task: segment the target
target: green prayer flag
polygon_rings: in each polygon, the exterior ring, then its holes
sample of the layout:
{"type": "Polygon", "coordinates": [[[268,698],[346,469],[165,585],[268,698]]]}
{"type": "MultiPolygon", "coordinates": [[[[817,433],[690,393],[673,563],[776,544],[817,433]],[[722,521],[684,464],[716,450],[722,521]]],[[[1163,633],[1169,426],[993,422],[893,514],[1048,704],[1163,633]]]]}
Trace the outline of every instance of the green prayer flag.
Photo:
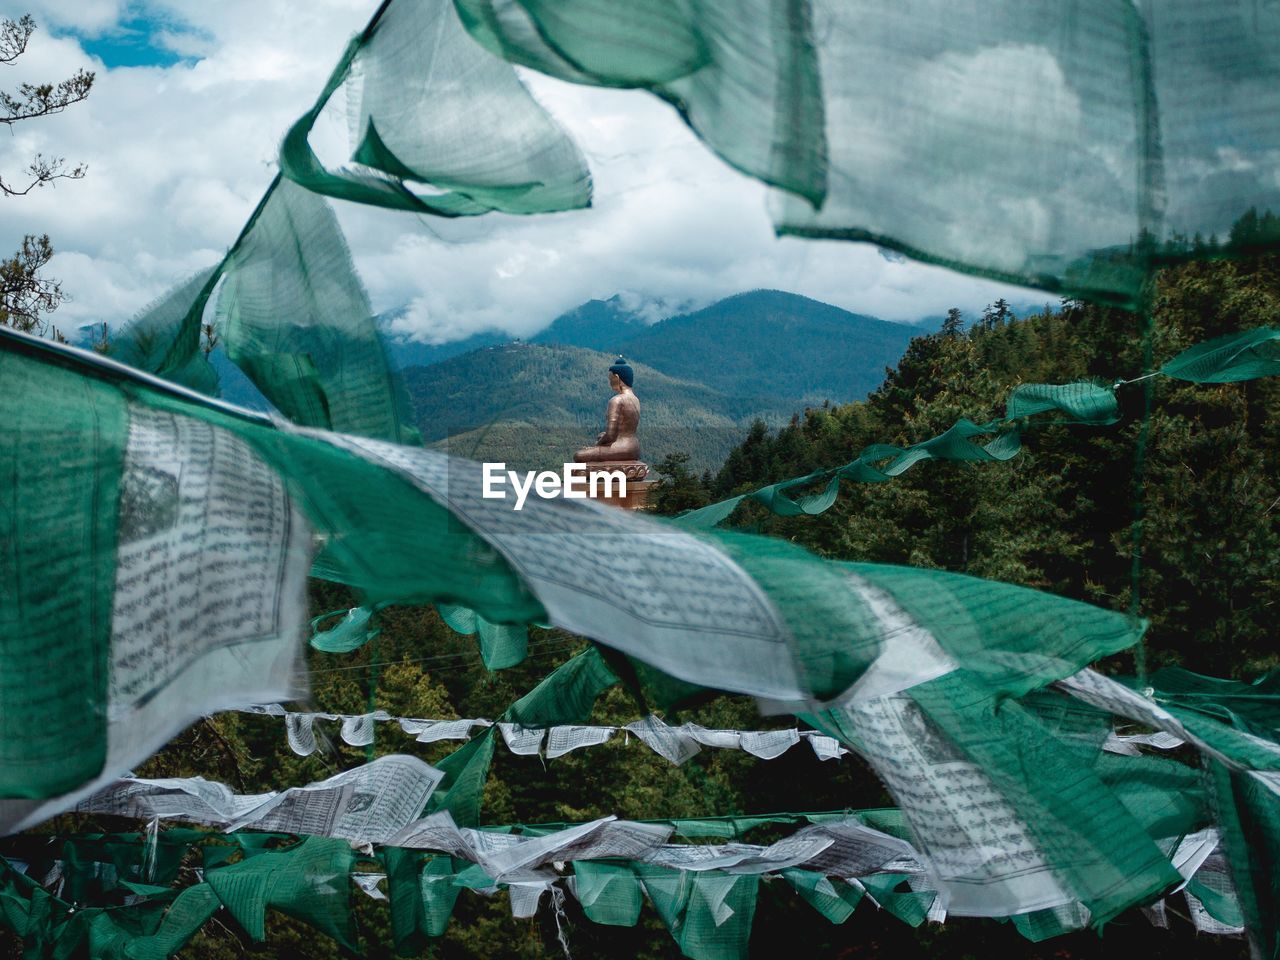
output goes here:
{"type": "Polygon", "coordinates": [[[1280,329],[1263,327],[1238,333],[1230,334],[1191,347],[1164,364],[1158,372],[1174,378],[1199,383],[1223,383],[1236,382],[1280,374],[1280,329]]]}
{"type": "Polygon", "coordinates": [[[340,839],[309,837],[290,849],[263,853],[238,863],[208,871],[205,878],[217,898],[253,940],[260,942],[265,939],[265,915],[268,908],[275,908],[306,923],[350,949],[355,949],[355,932],[351,912],[350,872],[357,856],[348,843],[340,839]]]}

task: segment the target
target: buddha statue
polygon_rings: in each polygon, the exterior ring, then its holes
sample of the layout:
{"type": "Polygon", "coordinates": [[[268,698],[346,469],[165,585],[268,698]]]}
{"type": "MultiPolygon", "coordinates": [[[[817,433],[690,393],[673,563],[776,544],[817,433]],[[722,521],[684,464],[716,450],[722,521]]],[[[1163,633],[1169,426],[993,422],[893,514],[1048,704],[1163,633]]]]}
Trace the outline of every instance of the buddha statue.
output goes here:
{"type": "Polygon", "coordinates": [[[620,355],[608,369],[609,383],[614,395],[607,403],[605,430],[598,435],[595,445],[582,448],[575,453],[574,461],[593,465],[598,469],[620,470],[631,480],[642,480],[647,474],[648,466],[639,460],[640,452],[637,430],[640,417],[640,403],[633,390],[634,370],[620,355]]]}

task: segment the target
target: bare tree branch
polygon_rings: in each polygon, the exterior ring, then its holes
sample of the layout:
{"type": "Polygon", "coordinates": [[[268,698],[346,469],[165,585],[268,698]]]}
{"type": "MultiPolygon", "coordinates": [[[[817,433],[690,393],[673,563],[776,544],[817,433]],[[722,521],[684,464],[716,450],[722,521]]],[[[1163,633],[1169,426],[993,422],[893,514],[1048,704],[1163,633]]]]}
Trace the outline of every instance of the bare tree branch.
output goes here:
{"type": "MultiPolygon", "coordinates": [[[[73,104],[83,101],[90,93],[95,77],[93,72],[80,69],[71,77],[56,83],[45,83],[39,84],[21,83],[15,93],[0,92],[0,123],[10,125],[25,120],[56,114],[73,104]]],[[[13,21],[4,21],[7,25],[13,21]]]]}
{"type": "Polygon", "coordinates": [[[24,187],[19,188],[0,177],[0,194],[7,196],[24,196],[34,189],[61,179],[82,179],[88,167],[82,163],[68,169],[64,157],[47,158],[38,152],[24,172],[30,178],[24,187]]]}
{"type": "MultiPolygon", "coordinates": [[[[41,272],[53,257],[53,248],[48,235],[27,234],[17,252],[7,259],[0,260],[0,324],[61,340],[61,334],[43,319],[43,315],[55,310],[66,298],[59,281],[42,276],[41,272]]],[[[95,73],[81,69],[70,77],[57,83],[23,83],[13,92],[0,91],[0,123],[12,129],[13,124],[59,113],[88,97],[94,83],[95,73]]],[[[20,183],[0,177],[0,198],[24,196],[33,190],[66,179],[82,179],[87,171],[83,162],[69,166],[65,158],[37,153],[24,170],[20,183]]],[[[0,18],[0,65],[12,64],[25,52],[37,25],[29,14],[16,19],[0,18]]]]}
{"type": "Polygon", "coordinates": [[[0,22],[0,64],[10,64],[25,52],[28,42],[36,27],[34,19],[28,14],[15,21],[7,18],[0,22]]]}

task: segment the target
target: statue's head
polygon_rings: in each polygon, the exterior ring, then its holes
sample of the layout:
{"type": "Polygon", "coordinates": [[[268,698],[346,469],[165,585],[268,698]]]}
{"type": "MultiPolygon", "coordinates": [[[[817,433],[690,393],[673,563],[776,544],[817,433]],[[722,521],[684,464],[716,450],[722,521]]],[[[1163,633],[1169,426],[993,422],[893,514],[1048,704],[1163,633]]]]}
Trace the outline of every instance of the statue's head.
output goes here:
{"type": "Polygon", "coordinates": [[[609,368],[611,386],[618,388],[618,380],[627,387],[632,387],[634,380],[634,372],[632,368],[621,355],[619,356],[609,368]]]}

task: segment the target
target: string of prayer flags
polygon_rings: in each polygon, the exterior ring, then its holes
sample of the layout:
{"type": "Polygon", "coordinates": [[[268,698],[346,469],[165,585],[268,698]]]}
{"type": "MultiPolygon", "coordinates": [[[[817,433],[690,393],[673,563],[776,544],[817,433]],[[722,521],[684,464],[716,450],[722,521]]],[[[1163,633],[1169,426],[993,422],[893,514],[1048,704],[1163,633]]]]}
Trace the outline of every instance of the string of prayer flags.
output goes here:
{"type": "MultiPolygon", "coordinates": [[[[546,728],[525,728],[513,723],[499,724],[503,737],[514,752],[536,752],[529,749],[545,742],[548,760],[579,749],[608,743],[619,730],[633,735],[660,755],[678,765],[697,753],[701,745],[745,751],[762,759],[774,759],[802,741],[810,744],[819,759],[835,759],[848,752],[830,737],[820,733],[792,729],[759,731],[713,730],[691,722],[672,727],[653,714],[622,727],[603,725],[557,725],[546,728]]],[[[493,727],[494,721],[482,719],[437,720],[395,717],[383,711],[357,715],[288,711],[276,704],[250,710],[284,717],[290,749],[301,756],[309,756],[318,748],[313,729],[317,720],[341,721],[339,735],[346,744],[362,747],[373,741],[373,724],[380,722],[397,723],[404,732],[423,744],[446,740],[469,740],[474,729],[493,727]]],[[[1137,736],[1128,740],[1146,741],[1137,736]]]]}
{"type": "MultiPolygon", "coordinates": [[[[553,901],[567,891],[578,899],[588,919],[606,925],[635,926],[648,902],[686,955],[713,960],[746,958],[759,880],[780,877],[830,923],[845,923],[865,898],[909,925],[947,920],[948,904],[935,884],[928,853],[870,824],[891,821],[894,811],[870,810],[811,814],[773,814],[741,819],[744,831],[768,824],[800,827],[769,846],[742,842],[701,844],[673,843],[673,834],[695,837],[703,832],[701,821],[636,822],[609,818],[578,824],[460,828],[443,812],[410,823],[388,843],[358,851],[342,839],[267,833],[210,834],[182,828],[166,829],[150,840],[146,834],[85,835],[51,845],[43,838],[11,838],[0,861],[0,918],[29,946],[70,954],[90,936],[89,956],[113,956],[104,943],[130,957],[167,957],[178,951],[218,908],[252,940],[266,940],[268,910],[281,910],[351,949],[359,949],[349,894],[353,887],[388,906],[398,948],[444,934],[461,890],[490,895],[507,888],[514,917],[533,916],[549,891],[553,901]],[[194,883],[178,887],[180,862],[197,850],[203,864],[194,883]],[[151,845],[167,868],[151,882],[140,882],[151,845]],[[88,891],[81,878],[95,876],[94,894],[81,892],[75,906],[58,898],[62,890],[88,891]],[[121,906],[116,890],[131,894],[121,906]]],[[[1188,884],[1182,892],[1198,930],[1214,935],[1240,932],[1240,907],[1228,883],[1216,833],[1204,831],[1169,848],[1188,884]]],[[[1014,926],[1032,941],[1082,925],[1088,914],[1065,907],[1013,915],[1014,926]]],[[[1160,922],[1163,899],[1148,910],[1160,922]]]]}
{"type": "Polygon", "coordinates": [[[1005,417],[980,425],[963,418],[939,436],[904,448],[883,444],[871,444],[849,463],[769,485],[680,515],[675,523],[691,529],[706,529],[723,523],[744,500],[756,501],[779,516],[819,515],[836,503],[841,479],[856,482],[886,482],[927,459],[960,462],[1001,462],[1013,458],[1021,449],[1021,432],[1036,423],[1027,419],[1045,413],[1059,413],[1067,422],[1099,426],[1115,423],[1119,415],[1114,389],[1086,382],[1063,384],[1023,384],[1013,389],[1007,402],[1005,417]],[[793,496],[791,491],[812,490],[802,496],[793,496]],[[984,437],[991,437],[986,443],[975,442],[984,437]]]}

